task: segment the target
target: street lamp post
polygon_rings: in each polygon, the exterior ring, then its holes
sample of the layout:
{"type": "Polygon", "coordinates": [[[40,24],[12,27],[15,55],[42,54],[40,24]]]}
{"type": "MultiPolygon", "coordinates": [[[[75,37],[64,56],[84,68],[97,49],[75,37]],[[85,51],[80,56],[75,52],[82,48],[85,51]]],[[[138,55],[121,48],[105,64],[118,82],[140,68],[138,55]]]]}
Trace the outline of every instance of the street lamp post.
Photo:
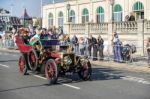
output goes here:
{"type": "Polygon", "coordinates": [[[70,22],[69,13],[70,8],[70,4],[68,3],[66,7],[67,7],[68,15],[68,22],[70,22]]]}
{"type": "Polygon", "coordinates": [[[111,15],[112,13],[111,19],[112,23],[114,20],[113,9],[115,1],[116,0],[110,0],[110,3],[112,12],[111,15]]]}
{"type": "Polygon", "coordinates": [[[41,2],[40,6],[41,4],[41,19],[43,16],[43,0],[41,0],[40,4],[41,2]]]}
{"type": "Polygon", "coordinates": [[[15,5],[11,4],[10,7],[11,5],[11,17],[13,13],[13,6],[15,5]]]}

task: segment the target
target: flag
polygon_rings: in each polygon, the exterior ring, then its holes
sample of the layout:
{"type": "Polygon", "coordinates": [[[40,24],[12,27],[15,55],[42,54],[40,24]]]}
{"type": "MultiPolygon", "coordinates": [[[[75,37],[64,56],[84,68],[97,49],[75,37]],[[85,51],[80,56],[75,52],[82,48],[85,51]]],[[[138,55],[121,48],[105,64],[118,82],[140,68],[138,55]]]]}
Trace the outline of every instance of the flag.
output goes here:
{"type": "Polygon", "coordinates": [[[37,42],[39,41],[40,43],[40,37],[37,35],[34,36],[30,39],[29,44],[32,46],[37,42]]]}

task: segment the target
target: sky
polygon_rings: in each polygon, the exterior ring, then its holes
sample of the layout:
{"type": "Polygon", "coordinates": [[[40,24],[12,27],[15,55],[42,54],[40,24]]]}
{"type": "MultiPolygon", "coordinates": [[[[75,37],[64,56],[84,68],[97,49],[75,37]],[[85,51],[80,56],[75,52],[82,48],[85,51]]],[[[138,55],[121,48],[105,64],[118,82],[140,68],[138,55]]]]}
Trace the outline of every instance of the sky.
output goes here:
{"type": "MultiPolygon", "coordinates": [[[[21,17],[23,14],[24,8],[26,8],[29,16],[34,17],[40,17],[41,15],[41,0],[4,0],[0,0],[0,8],[3,8],[10,11],[10,13],[12,8],[12,16],[16,16],[21,17]]],[[[52,1],[54,0],[42,0],[43,1],[43,5],[50,3],[54,2],[52,1]]],[[[55,0],[55,2],[59,2],[64,0],[55,0]]]]}

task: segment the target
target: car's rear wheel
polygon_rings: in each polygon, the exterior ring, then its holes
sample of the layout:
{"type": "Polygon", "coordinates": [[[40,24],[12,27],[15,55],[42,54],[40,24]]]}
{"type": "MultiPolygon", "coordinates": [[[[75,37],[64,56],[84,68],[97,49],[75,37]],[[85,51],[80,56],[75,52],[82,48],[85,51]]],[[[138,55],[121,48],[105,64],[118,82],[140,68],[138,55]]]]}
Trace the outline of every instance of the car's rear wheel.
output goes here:
{"type": "Polygon", "coordinates": [[[54,60],[53,59],[49,59],[46,63],[45,68],[45,73],[46,77],[49,82],[49,84],[53,84],[57,83],[58,73],[57,66],[54,60]]]}
{"type": "Polygon", "coordinates": [[[27,73],[27,65],[24,55],[21,55],[18,62],[19,70],[21,74],[26,75],[27,73]]]}
{"type": "Polygon", "coordinates": [[[82,65],[81,63],[81,67],[78,73],[79,77],[84,80],[90,80],[92,71],[91,65],[89,61],[84,62],[82,65]]]}
{"type": "Polygon", "coordinates": [[[38,56],[35,50],[34,49],[29,52],[27,58],[28,56],[28,61],[29,67],[32,71],[36,71],[36,70],[38,66],[38,56]]]}

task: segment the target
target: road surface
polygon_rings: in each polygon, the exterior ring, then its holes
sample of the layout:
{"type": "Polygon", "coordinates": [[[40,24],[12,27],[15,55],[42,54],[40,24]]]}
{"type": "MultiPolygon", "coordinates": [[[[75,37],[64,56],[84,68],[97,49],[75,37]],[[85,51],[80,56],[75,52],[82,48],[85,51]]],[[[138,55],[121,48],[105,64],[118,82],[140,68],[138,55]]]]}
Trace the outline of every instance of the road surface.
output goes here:
{"type": "Polygon", "coordinates": [[[150,75],[145,73],[141,73],[125,71],[121,70],[116,70],[100,66],[93,66],[93,70],[92,81],[81,81],[78,77],[77,75],[69,76],[65,78],[59,78],[58,83],[58,84],[50,86],[46,84],[48,83],[46,79],[40,75],[31,73],[28,75],[24,76],[19,73],[17,64],[19,56],[19,54],[12,53],[6,53],[2,52],[4,53],[0,53],[0,99],[150,99],[150,75]]]}

